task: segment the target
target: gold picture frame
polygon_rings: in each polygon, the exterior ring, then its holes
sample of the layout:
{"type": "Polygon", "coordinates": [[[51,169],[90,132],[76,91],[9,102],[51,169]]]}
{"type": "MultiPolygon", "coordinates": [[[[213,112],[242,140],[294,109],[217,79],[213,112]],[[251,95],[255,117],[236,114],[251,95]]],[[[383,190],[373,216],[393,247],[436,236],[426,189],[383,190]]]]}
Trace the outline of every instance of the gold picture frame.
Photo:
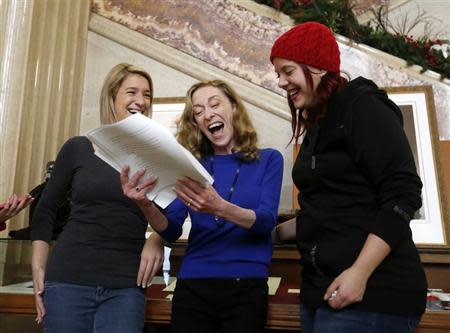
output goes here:
{"type": "Polygon", "coordinates": [[[418,173],[422,180],[423,185],[422,192],[422,207],[411,222],[411,227],[414,241],[419,248],[443,248],[450,249],[449,239],[450,235],[450,224],[447,195],[444,184],[444,169],[440,155],[440,142],[438,132],[437,121],[433,90],[431,86],[408,86],[404,87],[394,87],[384,88],[388,94],[389,98],[395,102],[401,109],[404,120],[404,129],[410,143],[416,163],[418,173]]]}

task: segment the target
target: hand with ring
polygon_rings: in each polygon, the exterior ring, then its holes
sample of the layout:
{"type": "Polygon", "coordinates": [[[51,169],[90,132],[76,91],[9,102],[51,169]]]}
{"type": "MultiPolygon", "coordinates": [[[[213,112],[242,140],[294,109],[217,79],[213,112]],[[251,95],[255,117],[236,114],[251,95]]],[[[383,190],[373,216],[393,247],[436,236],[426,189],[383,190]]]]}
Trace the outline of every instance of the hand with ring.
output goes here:
{"type": "Polygon", "coordinates": [[[334,290],[329,298],[329,300],[331,300],[335,298],[336,298],[337,294],[337,290],[334,290]]]}
{"type": "Polygon", "coordinates": [[[226,203],[226,200],[221,197],[212,186],[206,186],[188,177],[186,177],[177,181],[174,191],[179,199],[189,208],[195,211],[208,213],[214,215],[219,215],[218,212],[223,211],[226,203]]]}
{"type": "Polygon", "coordinates": [[[337,310],[345,307],[351,304],[360,302],[363,298],[365,292],[368,276],[366,272],[362,272],[357,266],[351,266],[336,277],[326,290],[324,297],[324,301],[327,301],[330,307],[337,310]]]}
{"type": "Polygon", "coordinates": [[[121,171],[120,178],[123,192],[125,196],[135,201],[138,205],[142,205],[146,206],[153,203],[147,198],[147,192],[153,189],[157,181],[157,177],[152,176],[145,180],[143,180],[146,171],[142,169],[138,171],[129,178],[129,166],[125,166],[121,171]]]}

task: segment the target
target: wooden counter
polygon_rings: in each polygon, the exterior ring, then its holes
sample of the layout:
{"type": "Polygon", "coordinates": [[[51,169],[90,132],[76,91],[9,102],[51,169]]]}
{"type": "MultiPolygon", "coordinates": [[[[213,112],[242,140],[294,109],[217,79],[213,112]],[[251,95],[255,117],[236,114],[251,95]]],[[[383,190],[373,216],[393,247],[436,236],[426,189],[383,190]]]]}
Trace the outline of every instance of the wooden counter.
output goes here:
{"type": "MultiPolygon", "coordinates": [[[[267,328],[266,332],[274,331],[278,333],[289,332],[299,332],[301,328],[299,313],[298,296],[293,294],[287,295],[287,289],[300,287],[300,272],[299,255],[294,246],[275,246],[269,275],[282,277],[282,282],[276,295],[269,297],[267,328]]],[[[145,333],[167,333],[171,314],[171,301],[165,298],[168,293],[163,293],[161,284],[159,288],[150,287],[148,291],[145,333]]],[[[23,320],[24,314],[32,322],[35,316],[34,297],[29,285],[22,294],[22,289],[14,291],[6,289],[0,291],[0,315],[6,315],[17,316],[18,320],[23,320]]],[[[422,259],[430,287],[450,290],[450,257],[449,252],[435,251],[431,255],[427,253],[421,253],[422,259]]],[[[450,311],[427,311],[422,318],[416,333],[450,333],[450,311]]],[[[171,275],[175,276],[184,253],[185,246],[181,244],[173,247],[171,257],[171,275]]]]}
{"type": "MultiPolygon", "coordinates": [[[[299,304],[286,304],[270,302],[268,312],[267,327],[269,331],[299,332],[300,328],[299,313],[299,304]]],[[[0,314],[19,315],[30,315],[33,319],[36,313],[34,305],[34,296],[31,294],[0,294],[0,314]]],[[[163,328],[170,322],[171,308],[171,301],[167,299],[148,298],[146,313],[146,332],[151,328],[152,324],[159,324],[163,328]]],[[[416,333],[446,333],[450,332],[450,311],[427,311],[422,318],[416,333]]]]}

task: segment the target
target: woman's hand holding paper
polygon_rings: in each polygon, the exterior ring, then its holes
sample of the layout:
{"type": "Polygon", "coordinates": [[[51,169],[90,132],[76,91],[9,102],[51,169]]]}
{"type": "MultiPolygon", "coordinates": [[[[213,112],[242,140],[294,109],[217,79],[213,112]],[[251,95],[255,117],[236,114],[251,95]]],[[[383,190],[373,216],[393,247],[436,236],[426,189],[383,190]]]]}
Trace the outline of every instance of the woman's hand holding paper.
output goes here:
{"type": "Polygon", "coordinates": [[[208,213],[215,215],[219,215],[219,213],[223,208],[225,201],[216,191],[213,186],[205,186],[194,180],[188,177],[178,180],[174,190],[180,200],[181,200],[188,206],[195,211],[203,212],[208,213]]]}
{"type": "Polygon", "coordinates": [[[120,176],[121,183],[123,192],[125,196],[133,200],[140,206],[146,206],[153,205],[152,201],[149,200],[147,196],[147,192],[151,190],[155,186],[157,181],[157,177],[153,176],[144,181],[139,184],[139,182],[145,173],[146,171],[142,169],[137,172],[129,178],[129,166],[125,166],[122,170],[120,176]]]}

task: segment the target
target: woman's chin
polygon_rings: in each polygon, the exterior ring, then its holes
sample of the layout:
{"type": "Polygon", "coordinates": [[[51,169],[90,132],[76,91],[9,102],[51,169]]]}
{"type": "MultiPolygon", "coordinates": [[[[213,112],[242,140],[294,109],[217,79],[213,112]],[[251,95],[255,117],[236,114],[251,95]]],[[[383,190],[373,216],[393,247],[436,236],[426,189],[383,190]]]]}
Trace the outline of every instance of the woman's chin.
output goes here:
{"type": "Polygon", "coordinates": [[[300,103],[295,103],[293,104],[296,109],[303,109],[305,105],[304,104],[303,102],[298,102],[300,103]]]}

